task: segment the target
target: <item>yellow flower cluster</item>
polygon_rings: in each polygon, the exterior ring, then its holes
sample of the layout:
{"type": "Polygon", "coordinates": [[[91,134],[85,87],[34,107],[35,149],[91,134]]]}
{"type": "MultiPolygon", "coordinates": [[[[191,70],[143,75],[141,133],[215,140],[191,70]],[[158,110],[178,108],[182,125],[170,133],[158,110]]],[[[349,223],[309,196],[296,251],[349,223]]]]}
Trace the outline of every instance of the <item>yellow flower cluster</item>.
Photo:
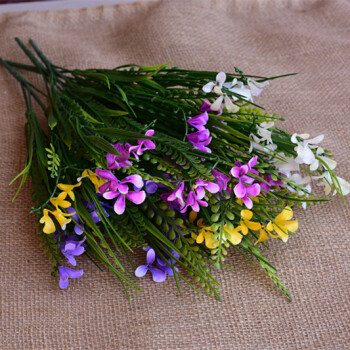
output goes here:
{"type": "Polygon", "coordinates": [[[52,233],[56,231],[56,227],[53,220],[49,214],[52,214],[58,222],[63,231],[66,227],[66,225],[72,220],[68,217],[73,215],[75,213],[66,213],[61,210],[63,208],[65,209],[71,207],[71,202],[66,200],[67,195],[74,201],[75,197],[74,194],[73,189],[81,185],[81,182],[78,182],[76,185],[60,184],[56,185],[62,192],[56,197],[51,198],[50,201],[51,203],[56,209],[53,211],[46,209],[43,210],[43,215],[40,220],[40,223],[44,224],[43,232],[47,234],[52,233]]]}
{"type": "Polygon", "coordinates": [[[43,210],[43,215],[40,220],[40,223],[44,224],[43,232],[47,234],[52,233],[56,231],[56,227],[54,222],[51,216],[53,216],[57,221],[62,229],[65,230],[67,224],[71,221],[70,216],[74,215],[74,213],[70,214],[62,211],[61,208],[66,209],[72,206],[70,201],[66,200],[67,196],[73,201],[75,200],[73,189],[81,185],[81,180],[87,177],[94,184],[96,192],[98,192],[98,188],[106,181],[99,178],[92,170],[86,169],[82,172],[82,176],[77,179],[77,184],[73,185],[59,183],[56,187],[62,191],[58,196],[50,199],[51,204],[55,207],[54,211],[46,209],[43,210]]]}
{"type": "MultiPolygon", "coordinates": [[[[280,238],[283,242],[287,242],[289,232],[295,232],[298,228],[298,220],[291,220],[293,216],[293,212],[290,207],[286,207],[277,217],[266,225],[266,227],[257,222],[251,220],[253,217],[253,212],[245,209],[241,211],[240,225],[235,228],[231,228],[227,225],[224,226],[223,239],[224,241],[228,240],[234,245],[238,245],[241,241],[244,235],[248,233],[249,229],[253,231],[259,231],[259,238],[256,243],[262,242],[267,240],[269,235],[274,238],[280,238]],[[273,230],[278,234],[272,234],[273,230]]],[[[188,224],[197,228],[197,233],[192,232],[191,236],[199,244],[205,242],[205,245],[210,249],[215,249],[218,245],[218,240],[213,238],[214,234],[210,226],[205,226],[202,218],[196,222],[197,214],[196,212],[192,211],[189,216],[188,224]]]]}

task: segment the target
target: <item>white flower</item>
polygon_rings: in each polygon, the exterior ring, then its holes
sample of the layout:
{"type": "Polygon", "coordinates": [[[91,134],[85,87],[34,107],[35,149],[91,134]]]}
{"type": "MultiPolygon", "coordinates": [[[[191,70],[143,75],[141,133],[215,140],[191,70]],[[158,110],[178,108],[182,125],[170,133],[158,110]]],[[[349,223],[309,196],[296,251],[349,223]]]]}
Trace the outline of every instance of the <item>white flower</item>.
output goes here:
{"type": "Polygon", "coordinates": [[[260,138],[254,134],[250,134],[250,138],[254,141],[251,141],[250,146],[249,153],[251,153],[254,148],[260,150],[270,153],[276,149],[277,145],[273,144],[273,142],[271,138],[271,133],[272,132],[267,129],[274,127],[274,122],[264,122],[257,126],[257,132],[260,137],[260,138]],[[261,142],[266,142],[268,146],[263,146],[258,144],[261,142]]]}
{"type": "MultiPolygon", "coordinates": [[[[323,160],[328,166],[331,170],[334,170],[336,168],[337,164],[338,163],[334,160],[330,158],[323,156],[319,156],[319,158],[323,160]]],[[[313,171],[317,170],[319,166],[320,163],[318,159],[314,159],[316,160],[310,165],[310,170],[313,171]]],[[[323,167],[327,170],[327,169],[324,164],[321,163],[323,167]]]]}
{"type": "MultiPolygon", "coordinates": [[[[292,174],[289,178],[289,181],[293,182],[301,188],[300,190],[297,190],[292,187],[288,186],[287,187],[290,192],[297,192],[299,196],[307,194],[306,195],[306,199],[311,193],[311,185],[309,184],[311,180],[312,179],[308,176],[307,176],[303,178],[300,174],[301,173],[294,173],[296,174],[292,174]],[[304,188],[303,185],[307,185],[304,188]]],[[[304,210],[307,208],[307,203],[303,201],[302,206],[304,210]]]]}
{"type": "Polygon", "coordinates": [[[227,94],[222,92],[222,87],[223,87],[226,80],[226,74],[223,72],[221,72],[217,74],[216,78],[216,82],[210,82],[203,86],[203,88],[202,88],[204,92],[209,93],[213,91],[215,93],[220,96],[211,104],[211,108],[213,111],[217,111],[220,109],[223,102],[228,112],[230,112],[234,113],[239,111],[239,106],[233,104],[231,100],[227,94]]]}
{"type": "MultiPolygon", "coordinates": [[[[320,185],[324,185],[325,186],[324,191],[325,191],[325,195],[328,195],[332,189],[330,185],[332,183],[332,179],[329,172],[328,171],[321,174],[323,175],[312,177],[315,179],[323,179],[322,184],[318,184],[320,185]]],[[[350,183],[344,179],[340,177],[336,176],[337,179],[339,183],[341,191],[344,196],[349,194],[350,192],[350,183]]],[[[336,189],[333,193],[334,196],[337,192],[336,189]]]]}
{"type": "Polygon", "coordinates": [[[247,81],[247,83],[251,91],[252,96],[258,96],[262,92],[262,88],[268,85],[269,83],[269,81],[259,82],[257,82],[250,78],[248,78],[247,81]]]}
{"type": "Polygon", "coordinates": [[[248,101],[252,101],[252,94],[250,89],[245,88],[243,82],[237,81],[236,77],[231,83],[225,83],[224,86],[225,87],[229,89],[229,91],[239,95],[239,97],[235,96],[232,96],[233,100],[235,101],[240,99],[248,101]]]}
{"type": "Polygon", "coordinates": [[[278,153],[278,154],[274,160],[275,166],[279,171],[283,173],[289,178],[291,173],[291,171],[299,171],[299,165],[295,160],[294,158],[285,156],[285,154],[283,153],[278,153]]]}
{"type": "Polygon", "coordinates": [[[306,164],[310,165],[314,163],[316,159],[314,154],[312,150],[313,148],[317,148],[316,144],[320,143],[323,139],[325,135],[320,135],[312,139],[308,139],[309,135],[310,134],[293,134],[291,138],[292,142],[297,144],[296,148],[295,146],[295,151],[296,151],[298,155],[296,159],[294,160],[299,164],[306,164]],[[297,136],[298,136],[304,140],[302,141],[298,141],[297,136]]]}

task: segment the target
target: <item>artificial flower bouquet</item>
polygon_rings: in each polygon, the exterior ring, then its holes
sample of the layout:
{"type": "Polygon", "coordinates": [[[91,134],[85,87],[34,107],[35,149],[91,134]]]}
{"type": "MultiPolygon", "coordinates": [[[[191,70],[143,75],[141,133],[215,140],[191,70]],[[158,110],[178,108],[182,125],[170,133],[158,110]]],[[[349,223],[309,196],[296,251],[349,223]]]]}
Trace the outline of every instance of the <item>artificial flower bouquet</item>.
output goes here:
{"type": "Polygon", "coordinates": [[[54,276],[60,288],[67,288],[70,278],[82,277],[84,271],[78,267],[82,254],[95,263],[98,268],[108,268],[116,275],[127,295],[130,289],[140,291],[136,278],[150,275],[155,282],[163,282],[167,277],[173,279],[179,290],[183,281],[197,291],[203,290],[221,299],[215,269],[226,268],[225,259],[229,249],[235,249],[253,263],[258,262],[281,290],[290,298],[288,291],[260,249],[270,238],[286,242],[298,231],[298,221],[293,218],[295,207],[306,207],[331,199],[317,196],[311,191],[311,179],[325,186],[325,195],[339,193],[342,197],[350,192],[350,183],[334,174],[336,163],[329,150],[322,148],[323,135],[312,137],[305,133],[292,135],[275,125],[283,119],[269,113],[257,104],[255,98],[271,80],[282,77],[265,77],[248,75],[236,68],[234,73],[186,70],[166,65],[148,66],[126,65],[111,69],[69,70],[51,63],[31,39],[27,47],[17,38],[17,43],[31,61],[31,65],[1,59],[5,68],[19,82],[26,106],[26,124],[25,129],[27,156],[25,167],[14,180],[22,178],[15,198],[29,175],[32,179],[33,189],[31,213],[37,214],[39,219],[39,239],[52,264],[54,276]],[[22,70],[41,75],[44,84],[36,86],[22,75],[22,70]],[[135,267],[132,254],[138,250],[144,251],[145,264],[135,267]],[[37,113],[38,108],[45,116],[46,128],[39,124],[37,113]]]}

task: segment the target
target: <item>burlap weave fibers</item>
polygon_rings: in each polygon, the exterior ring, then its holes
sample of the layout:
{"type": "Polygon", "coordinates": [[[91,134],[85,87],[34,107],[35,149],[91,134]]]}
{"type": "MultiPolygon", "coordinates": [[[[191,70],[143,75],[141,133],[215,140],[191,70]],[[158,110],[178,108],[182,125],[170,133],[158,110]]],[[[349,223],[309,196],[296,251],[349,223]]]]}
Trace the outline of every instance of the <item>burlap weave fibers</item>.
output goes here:
{"type": "MultiPolygon", "coordinates": [[[[10,204],[16,188],[7,185],[23,166],[25,158],[24,107],[19,86],[4,68],[0,66],[0,260],[0,286],[1,318],[0,349],[53,349],[333,349],[350,349],[349,323],[350,257],[350,213],[338,197],[329,204],[295,212],[301,224],[298,233],[286,243],[272,241],[266,256],[277,266],[293,297],[293,302],[288,302],[261,269],[252,265],[233,251],[227,262],[237,270],[220,272],[223,299],[221,303],[204,295],[198,295],[185,285],[181,297],[170,277],[164,284],[154,284],[149,277],[141,280],[142,294],[133,294],[131,302],[127,301],[116,279],[111,273],[98,271],[87,258],[79,258],[79,264],[84,268],[85,276],[72,282],[66,291],[57,290],[50,273],[50,264],[38,245],[34,216],[29,215],[31,187],[29,181],[16,203],[10,204]]],[[[332,149],[338,162],[337,175],[350,178],[349,94],[350,82],[350,35],[349,30],[350,2],[334,0],[225,0],[199,1],[193,0],[159,1],[53,12],[8,13],[0,15],[0,56],[16,61],[25,60],[13,39],[17,35],[25,42],[31,37],[55,63],[72,68],[109,67],[130,63],[150,65],[172,61],[177,66],[196,69],[232,71],[234,66],[252,74],[267,76],[295,72],[300,75],[272,82],[258,99],[258,103],[288,119],[283,126],[293,132],[310,132],[312,136],[326,134],[324,145],[332,149]]],[[[144,262],[143,254],[136,256],[137,262],[144,262]]]]}

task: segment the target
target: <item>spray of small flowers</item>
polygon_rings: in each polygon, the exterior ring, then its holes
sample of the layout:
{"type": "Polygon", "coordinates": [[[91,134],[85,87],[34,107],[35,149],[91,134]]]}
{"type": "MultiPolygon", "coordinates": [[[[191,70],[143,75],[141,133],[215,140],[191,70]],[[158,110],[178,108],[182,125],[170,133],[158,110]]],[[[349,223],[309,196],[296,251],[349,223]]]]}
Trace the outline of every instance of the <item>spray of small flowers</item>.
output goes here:
{"type": "Polygon", "coordinates": [[[337,164],[329,150],[321,146],[325,135],[291,134],[277,126],[283,119],[265,111],[255,99],[273,79],[282,77],[261,77],[248,75],[236,68],[234,73],[217,73],[171,68],[166,65],[146,67],[132,65],[109,69],[68,70],[52,64],[32,40],[28,47],[16,38],[20,46],[29,57],[34,66],[2,60],[3,65],[20,83],[27,109],[26,120],[27,159],[24,169],[14,180],[21,177],[20,189],[28,176],[32,177],[34,206],[30,212],[39,214],[41,244],[49,254],[57,284],[62,289],[68,288],[70,280],[82,277],[81,261],[85,255],[99,267],[104,266],[116,275],[126,292],[140,289],[138,278],[150,278],[159,283],[171,278],[180,290],[185,283],[198,291],[200,287],[220,300],[218,269],[229,267],[228,250],[233,248],[251,261],[256,260],[283,292],[290,298],[289,292],[260,248],[274,238],[284,243],[303,230],[293,215],[313,204],[330,201],[330,195],[339,194],[342,198],[350,192],[350,183],[334,173],[337,164]],[[46,87],[44,91],[30,83],[22,72],[27,70],[41,74],[46,87]],[[42,108],[49,132],[43,130],[36,118],[42,108]],[[137,251],[143,256],[144,262],[139,265],[132,261],[132,253],[137,251]],[[317,188],[324,185],[324,194],[317,188]]]}

